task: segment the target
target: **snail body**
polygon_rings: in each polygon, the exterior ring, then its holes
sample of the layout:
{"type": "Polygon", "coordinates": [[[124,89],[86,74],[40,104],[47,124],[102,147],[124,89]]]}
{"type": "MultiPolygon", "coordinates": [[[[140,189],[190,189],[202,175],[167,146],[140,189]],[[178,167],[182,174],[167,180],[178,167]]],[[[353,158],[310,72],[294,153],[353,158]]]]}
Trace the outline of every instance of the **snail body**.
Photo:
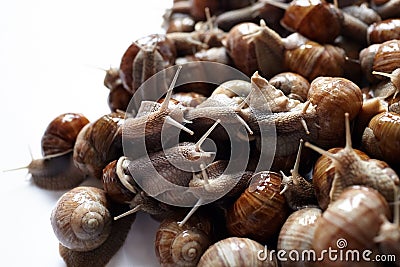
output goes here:
{"type": "Polygon", "coordinates": [[[51,217],[51,223],[55,234],[61,244],[69,249],[77,251],[87,251],[95,249],[105,242],[110,233],[112,219],[109,210],[109,204],[107,201],[105,191],[92,187],[76,187],[66,193],[60,198],[52,212],[51,217]]]}
{"type": "Polygon", "coordinates": [[[329,196],[332,202],[336,200],[343,190],[347,187],[353,185],[362,185],[372,187],[381,193],[388,202],[393,201],[396,188],[399,186],[399,179],[396,173],[384,162],[373,159],[362,160],[352,148],[349,120],[349,114],[345,114],[346,122],[346,145],[344,149],[334,154],[325,151],[307,142],[305,145],[318,152],[329,157],[332,161],[331,165],[326,169],[328,170],[331,166],[335,167],[335,172],[329,196]]]}

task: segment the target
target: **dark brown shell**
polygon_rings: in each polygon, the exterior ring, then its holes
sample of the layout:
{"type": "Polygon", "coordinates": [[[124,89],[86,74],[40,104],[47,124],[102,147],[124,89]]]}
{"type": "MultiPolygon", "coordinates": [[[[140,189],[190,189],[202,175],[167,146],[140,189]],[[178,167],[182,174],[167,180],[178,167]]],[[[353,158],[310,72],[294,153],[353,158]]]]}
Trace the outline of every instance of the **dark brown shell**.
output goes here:
{"type": "Polygon", "coordinates": [[[263,243],[277,235],[287,216],[288,212],[288,208],[284,196],[280,195],[281,175],[277,173],[266,171],[257,173],[253,177],[250,186],[245,190],[228,211],[226,215],[227,225],[227,230],[231,235],[241,237],[247,237],[263,243]]]}
{"type": "Polygon", "coordinates": [[[283,26],[292,31],[296,31],[306,37],[319,43],[332,43],[335,38],[340,34],[343,17],[342,13],[333,5],[328,3],[323,0],[310,1],[308,0],[296,0],[291,2],[286,10],[281,22],[283,26]]]}
{"type": "MultiPolygon", "coordinates": [[[[377,252],[377,246],[373,239],[378,234],[382,221],[380,215],[390,216],[390,212],[388,204],[382,196],[376,191],[367,187],[355,186],[345,190],[334,203],[332,203],[317,221],[313,242],[313,247],[317,255],[321,255],[321,251],[329,248],[336,249],[338,248],[343,251],[343,255],[347,255],[346,251],[355,250],[361,252],[367,249],[377,252]]],[[[327,257],[321,262],[324,264],[329,264],[329,266],[354,266],[354,262],[341,260],[331,261],[327,257]]],[[[361,265],[366,262],[357,262],[361,265]]],[[[364,260],[360,257],[361,261],[364,260]]]]}
{"type": "MultiPolygon", "coordinates": [[[[329,194],[332,186],[332,182],[335,174],[335,168],[332,164],[332,160],[326,156],[322,155],[323,156],[319,157],[314,166],[312,180],[314,187],[319,206],[324,210],[327,208],[330,202],[330,198],[329,194]]],[[[360,150],[354,149],[354,150],[362,160],[368,160],[369,156],[360,150]]],[[[344,148],[333,148],[328,150],[329,153],[335,154],[344,148]]]]}
{"type": "Polygon", "coordinates": [[[76,251],[89,251],[98,247],[106,241],[110,234],[112,219],[109,209],[110,205],[108,201],[104,190],[92,187],[84,186],[77,187],[67,192],[61,196],[51,214],[51,223],[55,234],[61,244],[69,249],[76,251]]]}
{"type": "Polygon", "coordinates": [[[103,116],[94,122],[86,125],[78,135],[74,148],[74,160],[75,164],[84,174],[101,179],[103,169],[108,163],[122,155],[122,126],[125,120],[125,114],[121,112],[115,112],[103,116]]]}
{"type": "Polygon", "coordinates": [[[231,237],[218,241],[208,248],[199,261],[198,267],[204,267],[208,266],[219,267],[242,266],[267,267],[277,267],[278,263],[275,255],[266,250],[263,245],[253,240],[246,238],[231,237]],[[264,260],[259,260],[259,255],[266,258],[264,260]]]}
{"type": "Polygon", "coordinates": [[[172,216],[162,221],[156,234],[155,245],[155,252],[161,266],[196,266],[200,258],[206,249],[211,245],[212,241],[211,231],[212,227],[209,219],[205,217],[197,215],[193,215],[183,226],[178,226],[178,216],[172,216]]]}
{"type": "Polygon", "coordinates": [[[377,71],[388,73],[392,73],[395,69],[400,68],[400,40],[390,40],[380,44],[375,54],[372,66],[372,70],[377,71]]]}
{"type": "Polygon", "coordinates": [[[77,113],[66,113],[58,116],[52,120],[46,129],[43,136],[41,141],[42,151],[43,156],[53,155],[66,152],[73,149],[76,139],[79,133],[84,126],[90,122],[84,115],[77,113]]]}
{"type": "Polygon", "coordinates": [[[158,34],[148,35],[137,40],[129,46],[122,56],[119,68],[120,70],[120,76],[125,89],[132,93],[136,91],[143,82],[158,72],[170,66],[174,63],[176,56],[175,44],[164,35],[158,34]]]}
{"type": "Polygon", "coordinates": [[[368,41],[369,44],[380,43],[394,39],[400,39],[400,19],[390,19],[372,24],[368,27],[367,35],[368,41]]]}
{"type": "Polygon", "coordinates": [[[133,96],[131,93],[124,89],[125,88],[121,85],[117,87],[110,90],[108,97],[108,105],[112,113],[113,112],[122,111],[126,111],[127,108],[133,96]]]}
{"type": "MultiPolygon", "coordinates": [[[[135,215],[131,215],[112,222],[111,231],[109,236],[105,242],[97,248],[89,251],[77,251],[71,250],[64,246],[60,242],[59,247],[59,251],[60,255],[68,266],[79,267],[95,266],[98,267],[105,267],[107,264],[123,245],[134,221],[136,217],[135,215]]],[[[112,215],[114,216],[121,213],[124,209],[120,207],[116,207],[115,204],[111,209],[112,215]]]]}

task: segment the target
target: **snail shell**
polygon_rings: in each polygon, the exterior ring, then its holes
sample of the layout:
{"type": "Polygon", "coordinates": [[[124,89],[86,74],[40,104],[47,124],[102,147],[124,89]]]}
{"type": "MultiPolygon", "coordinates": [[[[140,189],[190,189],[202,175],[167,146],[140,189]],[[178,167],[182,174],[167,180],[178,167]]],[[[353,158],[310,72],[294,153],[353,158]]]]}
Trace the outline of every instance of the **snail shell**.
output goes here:
{"type": "Polygon", "coordinates": [[[389,19],[383,21],[372,24],[368,27],[367,34],[368,43],[371,44],[377,43],[381,43],[394,39],[400,39],[400,19],[389,19]]]}
{"type": "Polygon", "coordinates": [[[280,193],[281,175],[277,173],[267,171],[263,171],[256,174],[252,177],[252,181],[250,185],[241,195],[230,208],[226,215],[227,229],[231,235],[241,237],[248,237],[260,242],[264,242],[276,236],[284,222],[287,216],[288,210],[285,199],[280,193]]]}
{"type": "Polygon", "coordinates": [[[112,113],[103,116],[94,122],[85,126],[78,135],[74,148],[74,161],[76,166],[85,174],[96,178],[101,179],[103,169],[108,163],[117,158],[122,154],[122,125],[124,122],[125,113],[120,112],[112,113]]]}
{"type": "MultiPolygon", "coordinates": [[[[315,231],[313,241],[313,247],[317,255],[321,255],[322,250],[330,248],[340,248],[345,256],[346,251],[355,249],[361,252],[367,248],[375,252],[377,251],[377,246],[372,239],[378,234],[382,221],[380,215],[390,216],[390,212],[388,204],[382,196],[375,190],[370,188],[359,186],[354,186],[346,189],[339,197],[337,201],[333,202],[316,222],[315,231]]],[[[321,263],[330,266],[354,266],[354,262],[350,261],[331,261],[326,256],[321,263]]],[[[366,264],[361,260],[358,264],[366,264]]]]}
{"type": "MultiPolygon", "coordinates": [[[[316,226],[316,222],[321,216],[322,212],[320,209],[313,207],[306,207],[292,213],[287,219],[281,229],[278,239],[277,249],[286,251],[287,255],[291,251],[297,251],[301,256],[303,251],[312,249],[312,243],[316,226]]],[[[289,261],[281,261],[281,267],[290,266],[311,266],[310,262],[294,261],[287,260],[289,261]]]]}
{"type": "Polygon", "coordinates": [[[296,73],[290,72],[285,72],[276,75],[269,80],[269,83],[278,89],[279,89],[286,95],[290,98],[300,100],[298,101],[304,102],[306,101],[310,84],[304,77],[296,73]]]}
{"type": "Polygon", "coordinates": [[[44,156],[52,155],[66,152],[73,149],[76,140],[79,133],[84,126],[90,122],[84,115],[77,113],[66,113],[58,116],[50,122],[45,131],[41,141],[42,151],[44,156]]]}
{"type": "Polygon", "coordinates": [[[212,266],[219,267],[239,266],[270,267],[274,267],[279,266],[275,255],[264,249],[264,246],[257,242],[248,238],[230,237],[215,243],[207,249],[201,258],[197,266],[200,267],[212,266]],[[258,255],[265,257],[264,261],[259,259],[258,255]],[[263,255],[264,252],[268,255],[263,255]]]}
{"type": "Polygon", "coordinates": [[[367,153],[373,157],[381,159],[394,166],[396,166],[400,163],[399,158],[400,160],[400,115],[392,112],[384,112],[374,116],[369,123],[368,127],[364,131],[362,139],[362,144],[365,149],[367,153]]]}
{"type": "Polygon", "coordinates": [[[51,223],[55,234],[61,244],[69,249],[77,251],[87,251],[95,249],[105,242],[110,233],[112,219],[109,211],[109,207],[104,190],[92,187],[76,187],[61,196],[51,214],[51,223]]]}
{"type": "MultiPolygon", "coordinates": [[[[319,157],[314,166],[312,180],[314,187],[319,206],[324,210],[327,208],[331,200],[330,199],[329,193],[332,187],[332,182],[334,178],[335,174],[335,168],[332,163],[332,160],[328,157],[324,155],[319,157]]],[[[363,160],[368,160],[369,156],[360,150],[353,149],[356,154],[363,160]]],[[[327,151],[333,154],[336,154],[344,148],[332,148],[327,151]]]]}
{"type": "Polygon", "coordinates": [[[200,258],[211,243],[211,224],[209,219],[205,217],[197,215],[193,215],[184,225],[179,226],[175,216],[164,219],[157,230],[155,244],[155,252],[161,266],[196,266],[200,258]]]}
{"type": "Polygon", "coordinates": [[[296,0],[291,2],[286,10],[281,22],[282,25],[293,32],[297,32],[310,39],[320,43],[331,43],[340,33],[343,19],[343,15],[338,8],[333,5],[322,0],[313,1],[301,0],[296,0]]]}

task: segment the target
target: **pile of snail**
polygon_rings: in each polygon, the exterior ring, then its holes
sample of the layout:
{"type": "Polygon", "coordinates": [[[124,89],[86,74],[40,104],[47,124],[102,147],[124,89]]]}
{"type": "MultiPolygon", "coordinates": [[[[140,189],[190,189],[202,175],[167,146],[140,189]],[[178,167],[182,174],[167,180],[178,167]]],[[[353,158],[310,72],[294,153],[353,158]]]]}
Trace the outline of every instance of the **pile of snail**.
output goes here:
{"type": "Polygon", "coordinates": [[[51,224],[60,244],[60,254],[68,266],[105,266],[123,244],[137,212],[145,212],[161,223],[154,239],[155,255],[162,266],[332,266],[400,266],[399,180],[400,168],[400,0],[342,1],[337,2],[294,0],[289,3],[276,0],[201,0],[176,0],[164,16],[166,34],[151,34],[133,42],[122,55],[120,67],[106,71],[104,85],[110,90],[108,104],[111,112],[92,122],[79,113],[62,113],[50,123],[42,139],[43,158],[34,160],[27,167],[35,185],[50,190],[68,190],[58,201],[51,215],[51,224]],[[271,251],[302,252],[313,250],[318,257],[327,248],[360,251],[371,250],[371,260],[374,255],[395,255],[395,261],[383,262],[332,260],[327,257],[304,262],[291,258],[284,261],[271,251]],[[223,67],[216,75],[195,64],[203,61],[224,64],[240,71],[246,79],[233,79],[224,77],[223,67]],[[178,83],[184,79],[189,81],[192,76],[203,77],[205,82],[218,76],[224,81],[217,85],[204,82],[178,83]],[[235,157],[231,150],[244,144],[249,146],[247,158],[235,157]],[[80,185],[89,176],[102,182],[102,188],[80,185]],[[178,138],[176,143],[163,139],[167,132],[178,138]],[[205,139],[212,140],[216,151],[209,151],[205,139]],[[169,188],[168,183],[184,189],[181,194],[169,188]],[[159,199],[172,199],[183,205],[174,205],[159,199]],[[162,72],[162,80],[152,81],[152,76],[162,72]],[[228,167],[242,162],[243,168],[228,167]],[[346,246],[340,246],[338,240],[347,241],[346,246]],[[152,95],[161,95],[162,99],[153,99],[152,95]],[[184,205],[189,198],[193,205],[184,205]]]}

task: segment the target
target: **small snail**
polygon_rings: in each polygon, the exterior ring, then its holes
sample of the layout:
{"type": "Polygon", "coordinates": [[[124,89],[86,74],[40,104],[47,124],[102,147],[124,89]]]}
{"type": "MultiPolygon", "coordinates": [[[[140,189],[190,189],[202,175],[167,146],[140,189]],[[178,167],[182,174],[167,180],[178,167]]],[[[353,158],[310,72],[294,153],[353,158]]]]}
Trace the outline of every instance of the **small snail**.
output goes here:
{"type": "Polygon", "coordinates": [[[280,194],[283,194],[288,204],[291,209],[296,210],[303,207],[317,204],[316,198],[314,190],[313,184],[308,181],[303,177],[299,173],[300,158],[303,144],[303,140],[300,140],[300,142],[295,164],[293,169],[291,171],[291,176],[286,176],[282,171],[282,185],[284,186],[280,194]]]}
{"type": "Polygon", "coordinates": [[[74,164],[73,157],[73,149],[78,135],[82,128],[89,123],[88,119],[80,113],[66,113],[58,116],[50,122],[42,137],[41,143],[43,158],[38,159],[34,159],[26,166],[18,169],[23,169],[27,168],[32,178],[33,183],[43,189],[58,190],[70,189],[78,185],[84,180],[85,176],[74,164]]]}
{"type": "Polygon", "coordinates": [[[269,80],[269,83],[275,87],[275,88],[279,89],[286,95],[290,98],[300,100],[298,101],[304,102],[306,101],[309,88],[310,84],[305,78],[300,75],[296,73],[290,72],[285,72],[276,75],[269,80]]]}
{"type": "Polygon", "coordinates": [[[100,179],[102,176],[102,170],[108,163],[117,158],[122,154],[122,126],[124,122],[125,112],[115,112],[103,116],[94,122],[86,125],[80,132],[74,147],[74,153],[73,157],[75,165],[85,174],[100,179]]]}
{"type": "Polygon", "coordinates": [[[306,142],[305,145],[319,153],[328,157],[333,161],[327,169],[328,171],[331,167],[335,167],[335,174],[332,183],[332,187],[329,194],[332,203],[334,202],[345,188],[352,185],[362,185],[372,187],[381,193],[388,202],[394,201],[394,193],[399,184],[399,179],[397,175],[385,162],[373,159],[362,160],[352,147],[349,120],[349,114],[345,113],[346,143],[345,148],[333,154],[311,144],[306,142]]]}
{"type": "MultiPolygon", "coordinates": [[[[316,223],[321,216],[322,212],[319,208],[313,207],[305,207],[292,213],[287,219],[281,228],[280,233],[278,238],[277,249],[286,251],[286,256],[293,251],[297,251],[298,255],[304,255],[302,251],[308,251],[312,249],[312,244],[316,227],[316,223]]],[[[286,261],[281,261],[280,263],[282,267],[289,266],[311,266],[310,262],[298,261],[292,261],[290,258],[286,261]]]]}
{"type": "Polygon", "coordinates": [[[266,267],[277,267],[278,263],[276,256],[269,251],[265,250],[264,246],[257,242],[249,238],[229,237],[215,243],[207,249],[201,257],[197,266],[200,267],[213,266],[218,267],[241,266],[266,267]]]}
{"type": "Polygon", "coordinates": [[[104,80],[104,85],[109,89],[108,102],[109,107],[111,112],[115,112],[119,110],[122,111],[126,111],[129,103],[133,95],[125,89],[122,83],[120,76],[119,69],[117,68],[111,68],[106,70],[106,74],[104,80]]]}
{"type": "MultiPolygon", "coordinates": [[[[110,232],[106,240],[99,246],[91,250],[86,251],[81,251],[73,250],[65,246],[61,242],[59,245],[59,253],[67,265],[68,266],[80,267],[93,266],[97,266],[102,267],[107,265],[107,264],[123,245],[134,221],[136,217],[134,215],[128,216],[117,221],[112,221],[110,232]]],[[[126,208],[125,206],[115,205],[114,203],[110,203],[109,209],[111,216],[123,212],[126,208]]],[[[86,198],[85,203],[89,206],[92,204],[86,198]]],[[[100,194],[103,194],[100,189],[96,190],[100,190],[100,194]]],[[[85,190],[89,190],[86,187],[85,190]]]]}
{"type": "Polygon", "coordinates": [[[156,233],[155,244],[155,252],[161,266],[196,266],[200,258],[207,249],[212,243],[212,226],[209,218],[199,215],[193,215],[184,225],[179,226],[176,219],[176,215],[162,221],[156,233]]]}
{"type": "MultiPolygon", "coordinates": [[[[378,248],[373,240],[378,233],[382,223],[381,216],[390,216],[390,210],[387,202],[376,190],[361,186],[354,186],[345,189],[340,195],[337,200],[331,204],[316,222],[312,246],[315,251],[316,255],[320,255],[321,251],[330,248],[343,250],[343,255],[351,250],[363,251],[368,249],[377,254],[378,248]]],[[[354,262],[345,260],[344,258],[334,261],[327,257],[324,257],[320,264],[331,266],[354,266],[354,262]]],[[[360,257],[358,264],[370,266],[371,262],[368,262],[360,257]]]]}
{"type": "Polygon", "coordinates": [[[279,194],[282,176],[277,173],[267,171],[263,171],[256,174],[252,177],[252,181],[248,188],[247,188],[229,209],[226,215],[227,230],[232,236],[247,237],[263,243],[276,237],[288,214],[288,208],[284,196],[279,194]]]}
{"type": "Polygon", "coordinates": [[[76,187],[63,195],[58,201],[51,215],[51,223],[55,234],[61,244],[69,249],[77,251],[87,251],[95,249],[105,242],[110,234],[112,219],[109,209],[109,204],[104,191],[93,187],[76,187]]]}

